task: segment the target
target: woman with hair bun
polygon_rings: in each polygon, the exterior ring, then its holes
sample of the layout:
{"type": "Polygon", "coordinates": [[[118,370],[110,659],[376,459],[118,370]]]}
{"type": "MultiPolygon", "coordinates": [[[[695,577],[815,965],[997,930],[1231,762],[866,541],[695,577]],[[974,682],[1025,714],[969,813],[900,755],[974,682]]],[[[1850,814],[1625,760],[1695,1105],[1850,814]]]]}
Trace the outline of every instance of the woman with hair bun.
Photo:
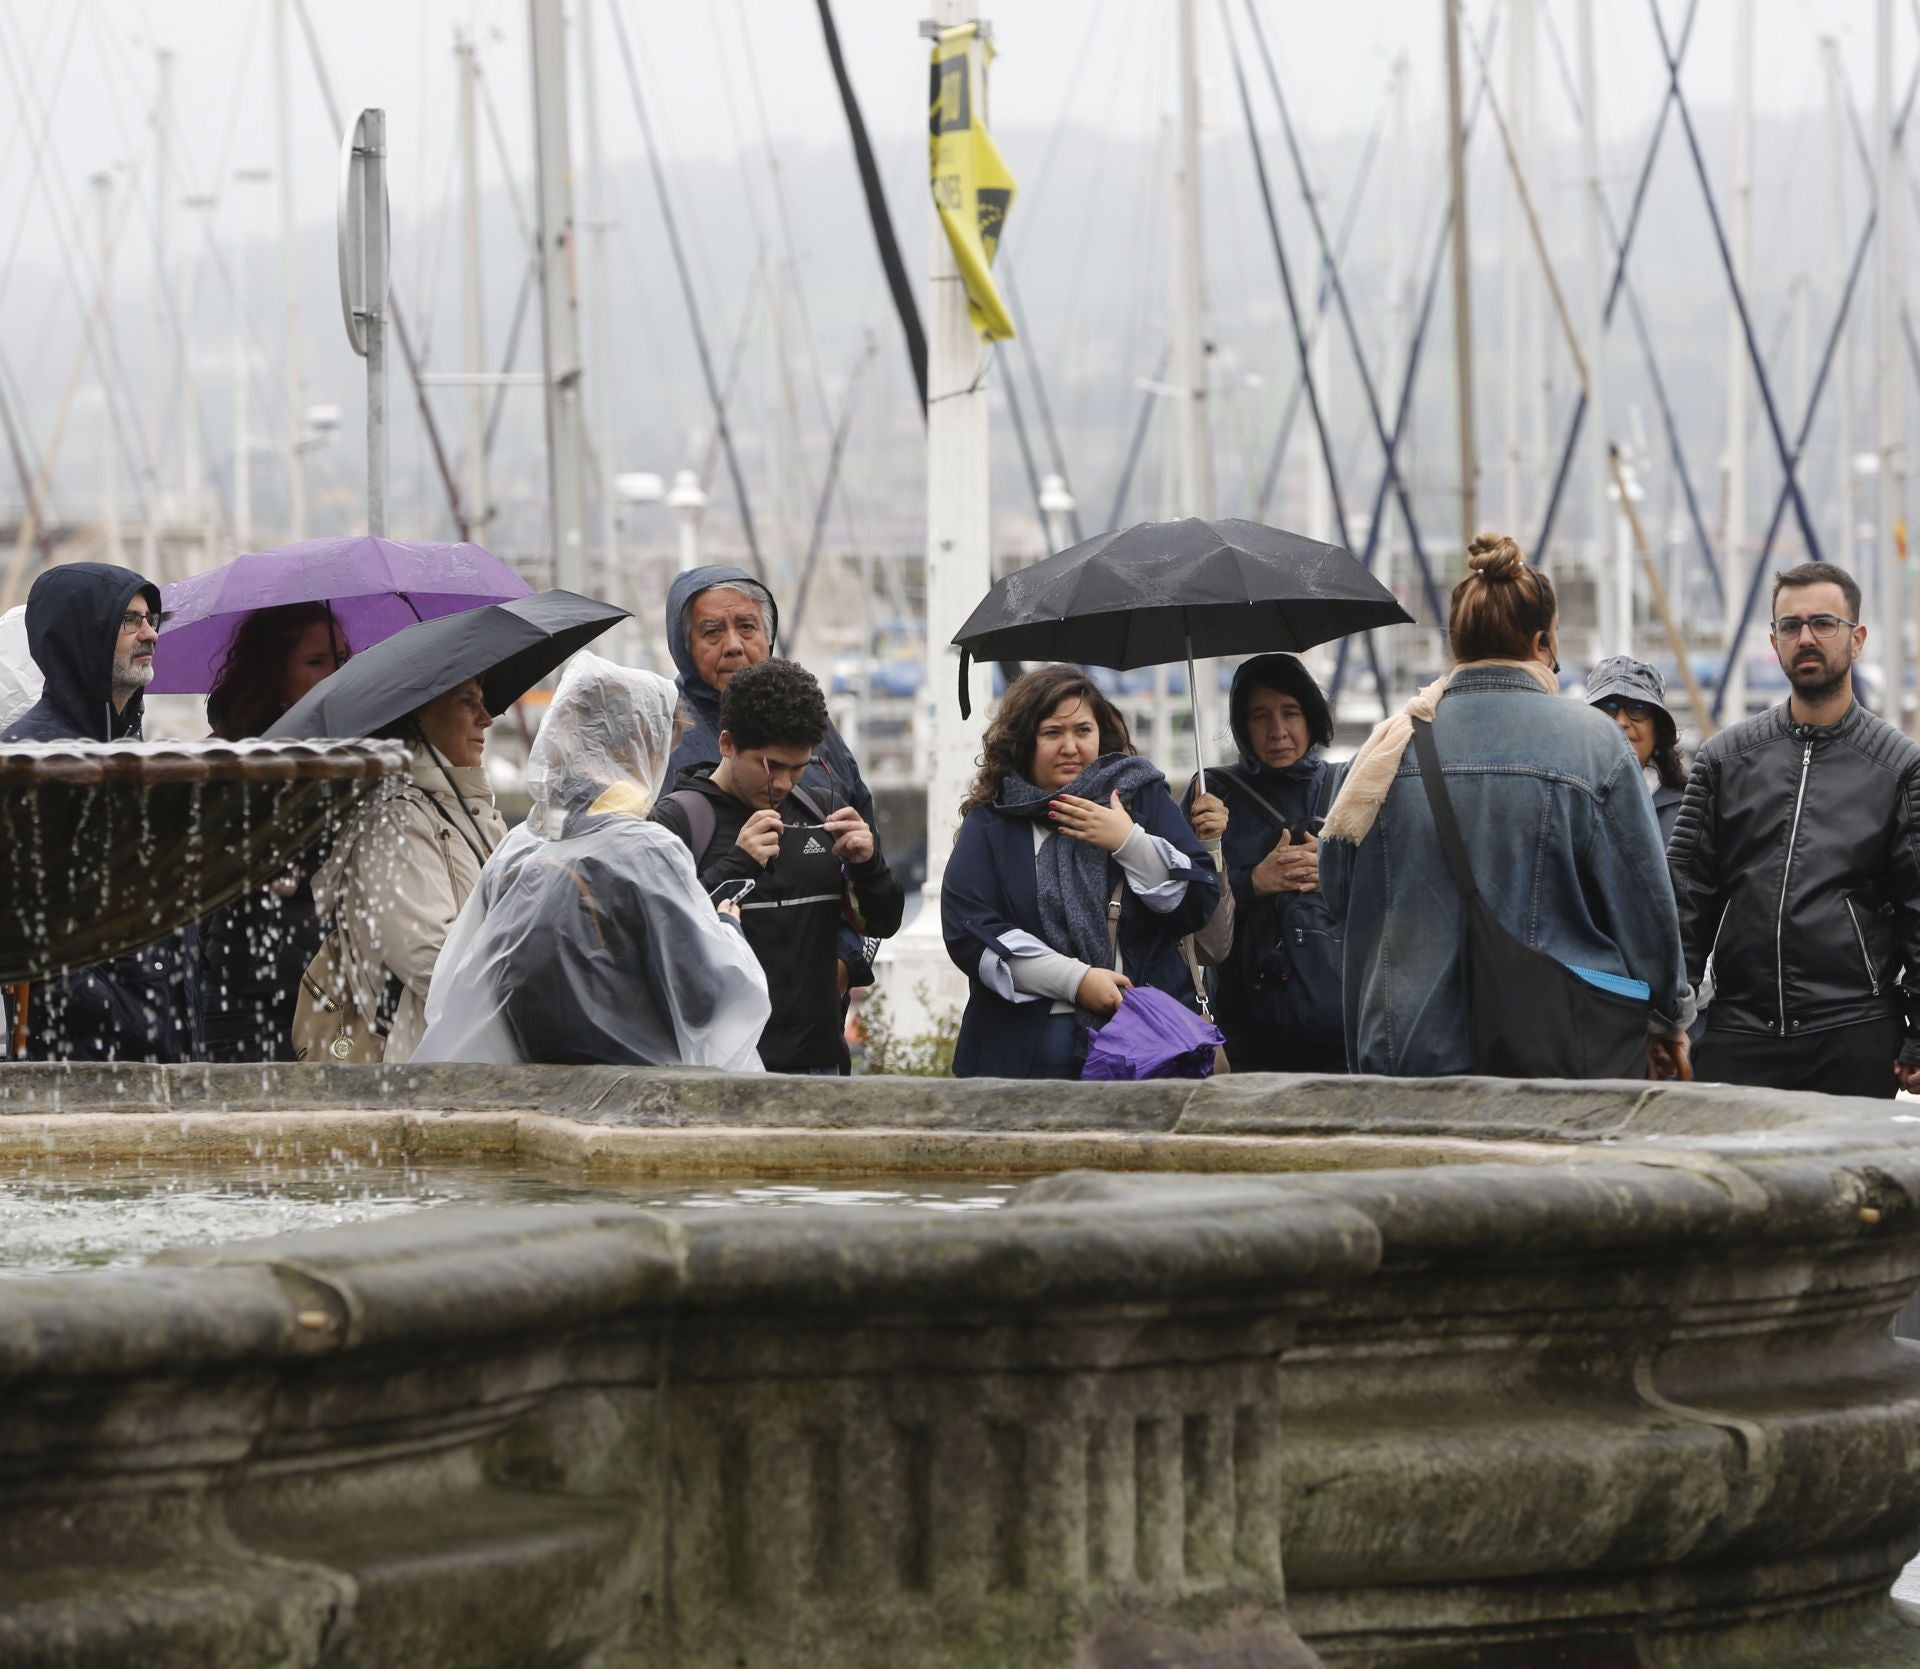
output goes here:
{"type": "Polygon", "coordinates": [[[1161,772],[1134,752],[1123,717],[1079,666],[1049,665],[1028,672],[1009,686],[984,740],[981,767],[962,809],[963,822],[939,890],[943,933],[950,957],[970,981],[953,1067],[955,1075],[1030,1079],[1079,1077],[1090,1020],[1111,1017],[1132,985],[1152,985],[1190,1007],[1198,1006],[1179,940],[1207,925],[1220,895],[1215,866],[1175,805],[1161,772]]]}
{"type": "MultiPolygon", "coordinates": [[[[1474,1070],[1464,976],[1462,907],[1411,742],[1414,720],[1427,721],[1480,896],[1508,934],[1605,992],[1644,994],[1650,1010],[1646,1067],[1649,1076],[1683,1076],[1694,1003],[1682,960],[1677,915],[1651,798],[1614,723],[1591,706],[1559,699],[1557,600],[1552,583],[1505,535],[1483,534],[1469,548],[1468,571],[1451,595],[1448,629],[1454,667],[1378,727],[1353,762],[1324,827],[1319,876],[1330,906],[1346,920],[1344,1014],[1349,1062],[1355,1071],[1432,1077],[1474,1070]]],[[[1475,1012],[1502,994],[1475,991],[1475,1012]]]]}

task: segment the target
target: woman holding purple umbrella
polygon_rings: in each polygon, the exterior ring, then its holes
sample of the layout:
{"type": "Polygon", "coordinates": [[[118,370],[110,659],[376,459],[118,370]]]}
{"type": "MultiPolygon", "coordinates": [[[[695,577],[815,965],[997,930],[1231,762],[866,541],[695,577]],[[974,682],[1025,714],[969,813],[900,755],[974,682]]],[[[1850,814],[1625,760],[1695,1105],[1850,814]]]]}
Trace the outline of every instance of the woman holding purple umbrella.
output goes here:
{"type": "MultiPolygon", "coordinates": [[[[200,927],[199,950],[208,1058],[215,1061],[294,1060],[291,1027],[302,974],[319,948],[322,937],[312,894],[311,873],[325,853],[316,853],[308,864],[217,912],[200,927]]],[[[345,662],[351,652],[329,604],[312,601],[256,610],[240,620],[206,700],[212,736],[235,742],[259,736],[309,690],[345,662]]]]}
{"type": "Polygon", "coordinates": [[[207,696],[207,714],[211,735],[230,742],[259,737],[302,696],[349,659],[351,651],[330,603],[308,602],[256,610],[241,619],[207,696]]]}

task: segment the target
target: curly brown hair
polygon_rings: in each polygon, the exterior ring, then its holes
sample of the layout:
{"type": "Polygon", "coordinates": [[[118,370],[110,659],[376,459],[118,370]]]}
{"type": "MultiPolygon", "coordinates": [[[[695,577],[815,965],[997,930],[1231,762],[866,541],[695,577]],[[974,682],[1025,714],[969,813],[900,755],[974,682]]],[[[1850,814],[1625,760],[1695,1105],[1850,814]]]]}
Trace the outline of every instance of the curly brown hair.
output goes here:
{"type": "Polygon", "coordinates": [[[1081,667],[1053,663],[1027,672],[1008,687],[984,738],[979,770],[959,812],[963,820],[974,808],[994,804],[1008,775],[1031,772],[1040,724],[1068,700],[1085,700],[1094,714],[1102,754],[1135,752],[1124,717],[1081,667]]]}
{"type": "Polygon", "coordinates": [[[207,698],[207,715],[211,734],[228,742],[259,737],[288,710],[281,694],[288,661],[309,629],[334,617],[328,604],[316,601],[257,609],[243,618],[232,638],[207,698]]]}

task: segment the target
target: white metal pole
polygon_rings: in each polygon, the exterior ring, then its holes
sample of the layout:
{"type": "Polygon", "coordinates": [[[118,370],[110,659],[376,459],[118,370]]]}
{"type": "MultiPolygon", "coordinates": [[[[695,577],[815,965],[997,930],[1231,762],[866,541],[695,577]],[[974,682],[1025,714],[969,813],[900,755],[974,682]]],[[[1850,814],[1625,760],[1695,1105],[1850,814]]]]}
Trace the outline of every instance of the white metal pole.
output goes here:
{"type": "Polygon", "coordinates": [[[1874,568],[1879,580],[1879,607],[1875,618],[1884,683],[1884,715],[1898,727],[1905,728],[1906,656],[1904,642],[1903,579],[1895,541],[1901,502],[1901,368],[1899,362],[1899,308],[1902,291],[1900,221],[1900,163],[1894,136],[1893,46],[1893,0],[1879,0],[1876,19],[1876,91],[1879,266],[1876,303],[1876,380],[1879,466],[1874,568]]]}
{"type": "MultiPolygon", "coordinates": [[[[237,551],[247,551],[251,539],[252,509],[249,433],[251,424],[249,390],[249,358],[246,323],[245,286],[246,244],[239,224],[243,216],[245,193],[235,190],[233,200],[235,231],[232,241],[231,264],[233,316],[232,377],[232,440],[233,534],[237,551]]],[[[248,176],[236,175],[236,184],[248,176]]]]}
{"type": "MultiPolygon", "coordinates": [[[[1546,352],[1548,310],[1535,269],[1523,255],[1515,292],[1517,373],[1520,387],[1519,432],[1515,442],[1520,474],[1519,519],[1513,531],[1518,537],[1530,526],[1542,502],[1541,473],[1545,466],[1548,402],[1542,381],[1546,352]]],[[[1517,53],[1518,76],[1512,117],[1521,170],[1532,202],[1539,206],[1542,196],[1539,186],[1538,13],[1537,0],[1516,0],[1509,27],[1515,32],[1509,48],[1517,53]]],[[[1516,236],[1523,241],[1526,235],[1524,217],[1515,203],[1516,236]]]]}
{"type": "MultiPolygon", "coordinates": [[[[1792,319],[1792,422],[1798,424],[1807,406],[1810,370],[1810,276],[1804,272],[1795,275],[1790,287],[1792,319]]],[[[1802,542],[1802,555],[1810,555],[1802,542]]]]}
{"type": "Polygon", "coordinates": [[[156,581],[164,578],[160,564],[158,526],[161,509],[161,470],[167,434],[172,375],[178,364],[168,293],[170,278],[169,228],[171,200],[170,149],[172,53],[162,48],[156,52],[157,86],[154,122],[154,285],[150,376],[150,442],[147,453],[146,513],[142,541],[143,571],[156,581]]]}
{"type": "MultiPolygon", "coordinates": [[[[933,1016],[923,1010],[921,996],[942,1007],[964,1000],[964,986],[945,951],[940,924],[940,893],[945,867],[958,832],[958,807],[968,789],[983,736],[991,694],[988,669],[974,663],[967,674],[971,717],[961,718],[957,694],[959,661],[950,641],[991,584],[988,390],[984,376],[987,352],[969,320],[966,289],[938,215],[929,217],[927,326],[928,360],[925,680],[920,693],[919,734],[925,745],[927,794],[927,869],[920,912],[890,944],[889,997],[904,1034],[927,1029],[933,1016]]],[[[969,107],[980,120],[988,109],[985,42],[976,34],[968,52],[969,107]]],[[[986,30],[975,0],[932,0],[932,29],[940,32],[973,20],[986,30]]]]}
{"type": "Polygon", "coordinates": [[[1478,459],[1475,432],[1474,358],[1472,339],[1471,231],[1463,132],[1463,107],[1459,27],[1454,0],[1442,0],[1447,92],[1449,187],[1454,210],[1451,240],[1453,289],[1457,440],[1459,460],[1462,547],[1478,533],[1478,459]]]}
{"type": "Polygon", "coordinates": [[[200,221],[181,242],[176,295],[180,321],[179,336],[180,370],[176,419],[182,438],[182,506],[203,562],[210,564],[214,558],[212,505],[206,490],[206,473],[201,439],[195,340],[198,319],[196,269],[198,262],[197,242],[208,238],[211,214],[218,200],[209,194],[186,197],[184,206],[198,213],[200,221]]]}
{"type": "MultiPolygon", "coordinates": [[[[1334,542],[1335,532],[1328,460],[1320,443],[1321,436],[1317,431],[1312,446],[1314,461],[1308,472],[1308,497],[1307,520],[1309,537],[1323,543],[1334,542]]],[[[1333,334],[1330,317],[1323,320],[1313,344],[1310,360],[1329,445],[1333,426],[1330,343],[1333,334]]]]}
{"type": "Polygon", "coordinates": [[[1205,295],[1199,138],[1199,98],[1195,0],[1178,0],[1176,61],[1178,118],[1174,194],[1175,229],[1172,266],[1172,383],[1179,392],[1177,399],[1180,510],[1183,515],[1210,518],[1214,513],[1214,483],[1209,435],[1208,381],[1204,336],[1205,295]]]}
{"type": "MultiPolygon", "coordinates": [[[[1386,261],[1386,328],[1384,332],[1380,386],[1383,398],[1397,403],[1406,368],[1410,330],[1408,240],[1406,229],[1410,214],[1410,146],[1409,97],[1410,63],[1404,52],[1395,59],[1391,75],[1389,157],[1389,219],[1386,261]]],[[[1378,576],[1388,591],[1396,591],[1398,558],[1394,523],[1390,517],[1376,542],[1378,576]]],[[[1391,681],[1395,670],[1398,633],[1382,632],[1376,636],[1383,674],[1391,681]]],[[[1402,433],[1401,468],[1408,468],[1408,434],[1402,433]]]]}
{"type": "MultiPolygon", "coordinates": [[[[1726,509],[1723,567],[1726,584],[1726,636],[1731,655],[1727,689],[1722,711],[1725,724],[1738,723],[1746,714],[1745,643],[1738,638],[1751,565],[1748,547],[1748,415],[1749,371],[1746,342],[1738,314],[1729,301],[1727,321],[1727,370],[1726,509]]],[[[1733,190],[1730,213],[1732,254],[1737,280],[1746,291],[1752,269],[1751,255],[1753,56],[1753,0],[1734,0],[1735,32],[1735,100],[1733,190]]]]}
{"type": "Polygon", "coordinates": [[[665,502],[676,517],[678,550],[678,572],[685,573],[701,565],[700,526],[708,500],[695,470],[683,468],[677,472],[665,502]]]}
{"type": "Polygon", "coordinates": [[[546,393],[550,527],[555,583],[562,588],[580,592],[585,584],[584,499],[585,488],[577,298],[574,287],[575,224],[571,200],[566,40],[562,0],[529,0],[537,169],[537,215],[546,393]]]}
{"type": "Polygon", "coordinates": [[[615,378],[619,362],[613,339],[613,310],[609,263],[610,211],[606,189],[599,98],[599,75],[593,29],[594,0],[581,0],[577,10],[579,56],[588,152],[589,274],[590,329],[596,365],[592,380],[597,464],[593,489],[599,512],[599,539],[606,586],[615,587],[619,561],[616,498],[612,485],[618,465],[618,438],[615,431],[615,378]]]}
{"type": "MultiPolygon", "coordinates": [[[[455,50],[459,83],[458,104],[461,157],[462,217],[465,252],[464,301],[467,369],[477,379],[489,371],[486,359],[477,114],[477,70],[473,41],[462,34],[456,34],[455,50]]],[[[476,537],[484,541],[491,514],[486,445],[489,388],[477,380],[468,387],[466,466],[469,525],[476,537]]]]}
{"type": "MultiPolygon", "coordinates": [[[[1517,535],[1523,519],[1523,493],[1522,344],[1525,289],[1529,279],[1527,235],[1517,181],[1509,174],[1504,199],[1503,276],[1503,513],[1505,526],[1517,535]]],[[[1525,121],[1529,103],[1527,56],[1531,47],[1532,0],[1513,0],[1507,40],[1508,104],[1518,154],[1524,159],[1532,155],[1531,135],[1525,121]]]]}
{"type": "Polygon", "coordinates": [[[1594,0],[1580,0],[1578,15],[1584,189],[1583,249],[1586,272],[1586,326],[1590,405],[1588,421],[1592,547],[1599,603],[1598,648],[1602,654],[1632,653],[1632,555],[1624,562],[1618,559],[1610,490],[1613,484],[1609,448],[1612,438],[1607,390],[1604,312],[1606,284],[1597,95],[1594,0]]]}
{"type": "Polygon", "coordinates": [[[305,434],[305,401],[301,371],[298,294],[299,270],[293,172],[288,16],[289,0],[274,0],[277,167],[279,205],[286,429],[289,537],[296,541],[306,538],[308,509],[305,434]]]}
{"type": "Polygon", "coordinates": [[[364,116],[366,217],[363,231],[367,280],[365,330],[367,375],[368,532],[380,538],[387,534],[388,462],[388,417],[386,347],[388,274],[390,262],[387,215],[387,160],[384,109],[368,109],[364,116]]]}
{"type": "Polygon", "coordinates": [[[94,314],[93,349],[100,380],[103,460],[102,520],[107,560],[116,564],[125,561],[121,521],[119,449],[113,410],[113,381],[104,344],[111,310],[111,269],[113,250],[112,181],[109,173],[101,172],[92,176],[98,223],[100,287],[99,302],[94,314]]]}
{"type": "MultiPolygon", "coordinates": [[[[1837,38],[1828,35],[1821,40],[1826,72],[1829,153],[1829,281],[1835,305],[1845,286],[1849,225],[1847,215],[1847,120],[1837,38]]],[[[1837,350],[1838,374],[1836,429],[1838,452],[1835,487],[1840,536],[1833,547],[1837,561],[1852,570],[1856,523],[1854,476],[1854,444],[1855,396],[1852,329],[1844,323],[1837,350]]]]}

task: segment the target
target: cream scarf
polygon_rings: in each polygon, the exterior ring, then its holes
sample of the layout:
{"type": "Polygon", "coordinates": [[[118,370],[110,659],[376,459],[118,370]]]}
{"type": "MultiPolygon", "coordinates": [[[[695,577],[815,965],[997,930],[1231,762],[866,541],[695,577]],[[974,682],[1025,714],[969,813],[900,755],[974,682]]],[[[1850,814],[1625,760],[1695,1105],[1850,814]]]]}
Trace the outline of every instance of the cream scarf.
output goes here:
{"type": "Polygon", "coordinates": [[[1463,663],[1417,692],[1401,713],[1383,718],[1351,761],[1340,791],[1324,823],[1323,837],[1360,843],[1371,830],[1397,774],[1404,753],[1412,738],[1414,719],[1432,722],[1438,701],[1457,672],[1492,668],[1523,671],[1533,678],[1544,694],[1559,695],[1558,679],[1544,663],[1536,660],[1489,659],[1463,663]]]}

